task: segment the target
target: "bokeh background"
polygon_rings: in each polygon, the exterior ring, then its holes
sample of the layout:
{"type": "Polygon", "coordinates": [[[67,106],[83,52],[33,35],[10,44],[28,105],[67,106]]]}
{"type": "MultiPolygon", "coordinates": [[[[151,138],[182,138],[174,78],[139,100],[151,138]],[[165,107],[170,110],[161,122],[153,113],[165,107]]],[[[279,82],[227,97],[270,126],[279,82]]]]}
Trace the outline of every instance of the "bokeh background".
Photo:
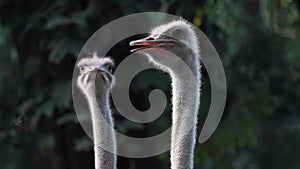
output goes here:
{"type": "MultiPolygon", "coordinates": [[[[300,4],[297,0],[197,0],[189,1],[171,0],[153,0],[141,1],[117,0],[105,1],[87,0],[30,1],[18,0],[0,0],[0,142],[0,169],[7,169],[72,169],[93,168],[93,144],[89,137],[85,134],[77,120],[72,101],[71,84],[73,69],[80,50],[88,38],[103,25],[122,16],[138,12],[153,11],[164,12],[183,17],[197,26],[209,37],[217,50],[223,63],[227,79],[228,95],[224,116],[214,135],[205,144],[197,144],[195,155],[195,169],[300,169],[300,24],[299,20],[300,4]]],[[[170,97],[170,81],[168,75],[158,70],[148,70],[138,74],[130,87],[131,100],[137,109],[146,111],[149,107],[148,94],[152,89],[161,88],[170,97]]],[[[115,112],[116,129],[130,136],[147,137],[164,131],[171,123],[171,105],[169,101],[166,111],[159,119],[152,123],[144,125],[130,122],[115,112]]],[[[119,157],[118,168],[123,169],[170,169],[169,152],[154,157],[137,159],[119,157]]],[[[209,104],[210,86],[205,69],[203,69],[203,92],[198,129],[202,127],[209,104]]],[[[128,54],[128,40],[116,45],[109,53],[118,65],[128,54]]]]}

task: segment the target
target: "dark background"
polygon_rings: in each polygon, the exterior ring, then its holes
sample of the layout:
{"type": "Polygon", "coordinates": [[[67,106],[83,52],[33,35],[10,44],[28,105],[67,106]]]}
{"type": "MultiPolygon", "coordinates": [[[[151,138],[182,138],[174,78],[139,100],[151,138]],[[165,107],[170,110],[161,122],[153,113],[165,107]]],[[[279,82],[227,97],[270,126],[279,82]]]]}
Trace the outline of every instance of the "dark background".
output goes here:
{"type": "MultiPolygon", "coordinates": [[[[213,136],[205,144],[197,144],[195,155],[195,169],[210,169],[300,169],[300,57],[300,43],[299,2],[295,0],[210,0],[198,1],[162,0],[134,1],[124,0],[98,1],[72,0],[50,1],[0,0],[0,147],[0,169],[7,169],[72,169],[93,168],[93,149],[91,141],[84,132],[77,120],[72,101],[71,84],[73,69],[80,50],[88,38],[103,25],[124,15],[148,11],[159,11],[181,16],[199,27],[210,39],[219,53],[226,73],[228,89],[228,96],[224,115],[220,124],[213,136]]],[[[149,91],[155,88],[161,88],[170,96],[169,76],[157,70],[148,70],[139,74],[132,83],[130,90],[133,104],[140,110],[146,110],[149,106],[147,99],[149,91]]],[[[116,114],[116,129],[130,136],[143,137],[157,134],[170,126],[170,114],[171,106],[169,102],[166,111],[154,125],[134,124],[116,114]]],[[[119,169],[165,169],[169,168],[169,152],[151,158],[135,159],[120,157],[118,163],[119,169]]],[[[209,105],[210,87],[205,69],[203,69],[203,94],[199,119],[199,130],[203,124],[209,105]]],[[[112,49],[109,54],[119,63],[126,56],[120,52],[129,50],[125,43],[118,50],[112,49]]]]}

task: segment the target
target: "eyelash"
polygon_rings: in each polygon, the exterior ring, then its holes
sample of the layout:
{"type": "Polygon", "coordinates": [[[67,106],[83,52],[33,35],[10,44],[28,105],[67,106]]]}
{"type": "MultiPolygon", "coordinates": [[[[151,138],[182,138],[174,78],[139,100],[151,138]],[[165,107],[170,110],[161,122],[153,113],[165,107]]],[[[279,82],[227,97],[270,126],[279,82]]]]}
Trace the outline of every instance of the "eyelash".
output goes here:
{"type": "Polygon", "coordinates": [[[113,66],[113,65],[108,64],[104,66],[109,70],[107,71],[112,72],[113,66]]]}
{"type": "MultiPolygon", "coordinates": [[[[107,65],[103,65],[107,68],[108,71],[112,73],[112,71],[114,67],[114,66],[110,64],[105,64],[107,65]]],[[[83,66],[81,66],[79,67],[80,73],[83,73],[85,69],[85,67],[83,66]]]]}

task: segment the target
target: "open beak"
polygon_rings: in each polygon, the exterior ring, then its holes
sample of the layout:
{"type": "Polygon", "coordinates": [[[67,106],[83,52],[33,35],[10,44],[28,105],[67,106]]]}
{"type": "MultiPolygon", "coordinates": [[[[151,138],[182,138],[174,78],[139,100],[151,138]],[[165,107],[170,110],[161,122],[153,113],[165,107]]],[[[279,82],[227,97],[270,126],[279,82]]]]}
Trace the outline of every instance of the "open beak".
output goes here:
{"type": "Polygon", "coordinates": [[[175,41],[171,39],[156,39],[150,36],[148,37],[147,37],[143,39],[132,41],[128,44],[131,46],[142,46],[131,50],[129,51],[134,52],[144,49],[149,48],[156,46],[158,46],[162,44],[169,43],[174,43],[175,41]]]}

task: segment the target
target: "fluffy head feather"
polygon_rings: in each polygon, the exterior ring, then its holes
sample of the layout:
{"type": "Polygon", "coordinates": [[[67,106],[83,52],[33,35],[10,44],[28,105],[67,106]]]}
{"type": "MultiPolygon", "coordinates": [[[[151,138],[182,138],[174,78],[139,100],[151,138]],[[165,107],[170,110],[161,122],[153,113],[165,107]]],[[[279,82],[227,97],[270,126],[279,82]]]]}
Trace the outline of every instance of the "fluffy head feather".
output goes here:
{"type": "Polygon", "coordinates": [[[94,89],[94,87],[103,88],[108,89],[112,87],[114,83],[115,82],[114,77],[112,74],[112,70],[114,66],[114,63],[112,59],[108,57],[98,57],[96,52],[94,52],[87,54],[91,57],[84,58],[82,59],[78,62],[77,66],[80,71],[80,75],[79,75],[77,80],[77,84],[81,90],[85,91],[84,92],[89,90],[90,89],[94,89]]]}
{"type": "Polygon", "coordinates": [[[176,20],[166,24],[161,25],[153,29],[152,28],[151,35],[157,36],[163,34],[161,35],[166,35],[177,39],[178,40],[182,42],[187,46],[192,49],[193,52],[195,52],[195,54],[199,54],[199,46],[197,37],[194,30],[191,25],[187,23],[187,21],[180,19],[181,20],[176,20]]]}

